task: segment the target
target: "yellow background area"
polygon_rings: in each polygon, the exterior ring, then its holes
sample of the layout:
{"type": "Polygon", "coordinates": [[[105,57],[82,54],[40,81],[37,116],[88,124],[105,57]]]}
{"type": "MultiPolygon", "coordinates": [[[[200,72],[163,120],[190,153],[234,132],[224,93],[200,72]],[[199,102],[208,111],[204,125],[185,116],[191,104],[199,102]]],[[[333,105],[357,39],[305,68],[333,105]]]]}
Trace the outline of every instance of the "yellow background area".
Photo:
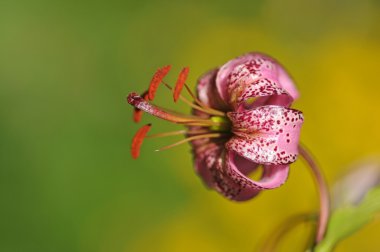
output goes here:
{"type": "MultiPolygon", "coordinates": [[[[278,59],[295,79],[301,95],[294,107],[304,112],[305,120],[300,140],[312,150],[331,186],[353,161],[380,153],[380,83],[379,79],[380,39],[380,5],[378,1],[304,1],[300,0],[280,1],[143,1],[3,0],[0,4],[0,217],[0,251],[95,251],[100,252],[153,251],[253,251],[281,223],[293,214],[316,211],[319,205],[309,170],[299,161],[292,165],[288,182],[279,189],[264,192],[250,202],[234,203],[205,188],[194,172],[189,145],[161,152],[152,151],[181,138],[150,139],[144,142],[139,160],[132,160],[129,151],[131,138],[140,126],[132,123],[132,109],[125,101],[125,96],[132,91],[142,92],[146,89],[153,73],[158,67],[168,64],[174,65],[167,79],[172,84],[183,66],[190,66],[189,83],[193,89],[198,77],[206,71],[246,52],[262,51],[278,59]]],[[[336,251],[379,251],[380,223],[378,219],[339,245],[336,251]]],[[[281,251],[299,251],[305,243],[310,228],[302,225],[286,236],[280,246],[281,251]]],[[[161,106],[184,112],[190,111],[184,103],[172,103],[171,94],[163,88],[158,91],[156,102],[161,106]]],[[[152,134],[181,128],[143,115],[143,123],[153,122],[152,134]]]]}

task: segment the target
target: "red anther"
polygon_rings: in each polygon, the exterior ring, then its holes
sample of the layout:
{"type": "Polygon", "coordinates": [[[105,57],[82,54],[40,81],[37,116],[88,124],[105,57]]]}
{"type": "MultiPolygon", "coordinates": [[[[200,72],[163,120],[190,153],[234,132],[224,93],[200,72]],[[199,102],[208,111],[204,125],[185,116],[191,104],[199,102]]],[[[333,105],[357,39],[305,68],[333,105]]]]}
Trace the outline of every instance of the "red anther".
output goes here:
{"type": "Polygon", "coordinates": [[[145,125],[138,130],[132,140],[131,149],[131,154],[133,158],[133,159],[137,159],[140,153],[140,149],[144,139],[146,135],[150,129],[151,128],[151,124],[146,124],[148,125],[145,125]]]}
{"type": "Polygon", "coordinates": [[[174,102],[176,102],[177,101],[179,97],[183,87],[186,81],[189,71],[189,67],[184,67],[180,73],[178,78],[174,89],[173,96],[174,102]]]}
{"type": "Polygon", "coordinates": [[[139,110],[141,109],[134,108],[133,117],[134,122],[136,123],[140,122],[142,117],[143,111],[139,110]]]}
{"type": "Polygon", "coordinates": [[[158,69],[153,76],[151,81],[150,84],[148,92],[148,97],[151,101],[154,99],[156,91],[163,79],[168,73],[170,71],[171,67],[171,65],[168,65],[158,69]]]}
{"type": "Polygon", "coordinates": [[[149,97],[148,99],[148,90],[144,91],[146,92],[142,92],[144,93],[141,95],[144,99],[146,101],[148,101],[149,97]]]}

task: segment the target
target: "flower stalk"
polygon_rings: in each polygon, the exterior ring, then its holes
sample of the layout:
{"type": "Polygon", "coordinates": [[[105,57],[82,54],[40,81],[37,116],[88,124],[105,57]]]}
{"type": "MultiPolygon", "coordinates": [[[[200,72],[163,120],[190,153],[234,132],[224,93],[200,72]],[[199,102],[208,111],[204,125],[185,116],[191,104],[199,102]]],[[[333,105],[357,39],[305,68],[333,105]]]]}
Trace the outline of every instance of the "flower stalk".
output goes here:
{"type": "Polygon", "coordinates": [[[316,235],[315,242],[318,243],[323,239],[326,232],[329,217],[330,213],[330,199],[328,187],[325,179],[320,168],[319,168],[317,164],[310,153],[306,148],[299,144],[299,153],[301,157],[302,157],[309,167],[314,179],[318,192],[319,196],[320,208],[316,235]]]}

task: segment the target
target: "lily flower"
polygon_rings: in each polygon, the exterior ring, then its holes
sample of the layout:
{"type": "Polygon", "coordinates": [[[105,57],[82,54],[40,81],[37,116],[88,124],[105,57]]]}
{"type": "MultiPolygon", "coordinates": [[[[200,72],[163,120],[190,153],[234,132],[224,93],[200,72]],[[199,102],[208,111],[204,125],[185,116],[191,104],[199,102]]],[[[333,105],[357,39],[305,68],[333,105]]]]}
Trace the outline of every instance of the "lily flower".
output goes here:
{"type": "Polygon", "coordinates": [[[162,69],[158,70],[154,78],[154,85],[150,84],[149,94],[154,94],[159,82],[173,91],[174,101],[181,100],[192,107],[192,114],[188,115],[172,112],[153,105],[150,99],[145,99],[136,93],[129,94],[127,98],[129,104],[135,107],[136,111],[143,111],[159,118],[179,124],[185,125],[188,129],[178,131],[146,136],[150,126],[145,126],[136,135],[133,141],[132,152],[135,159],[138,155],[142,141],[142,137],[158,137],[184,134],[186,138],[178,142],[161,149],[166,149],[190,141],[194,158],[195,170],[209,188],[214,189],[229,199],[240,201],[247,200],[257,195],[260,191],[278,187],[286,181],[289,171],[289,165],[297,159],[300,129],[303,122],[303,116],[301,111],[290,108],[291,103],[299,96],[293,82],[282,66],[269,56],[259,53],[249,53],[226,63],[218,69],[211,70],[199,79],[195,96],[185,83],[189,71],[188,67],[183,69],[174,88],[163,81],[162,69]],[[260,167],[264,167],[261,179],[257,180],[250,178],[249,174],[260,167]],[[183,86],[193,100],[192,102],[180,94],[183,86]]]}

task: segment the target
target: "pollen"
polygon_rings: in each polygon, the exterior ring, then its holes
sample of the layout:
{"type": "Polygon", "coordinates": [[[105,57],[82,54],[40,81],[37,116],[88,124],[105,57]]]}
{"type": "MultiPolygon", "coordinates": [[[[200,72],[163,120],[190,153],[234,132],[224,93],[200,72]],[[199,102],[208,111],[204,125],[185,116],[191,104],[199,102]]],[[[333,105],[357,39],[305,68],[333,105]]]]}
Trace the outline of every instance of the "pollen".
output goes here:
{"type": "Polygon", "coordinates": [[[140,122],[142,117],[143,111],[139,110],[141,109],[136,108],[134,109],[133,118],[134,122],[138,123],[139,122],[140,122]]]}
{"type": "Polygon", "coordinates": [[[149,131],[151,127],[151,124],[146,124],[148,125],[145,125],[138,130],[132,140],[131,149],[131,154],[133,158],[133,159],[137,159],[140,153],[140,149],[144,139],[146,135],[149,131]]]}
{"type": "Polygon", "coordinates": [[[188,76],[189,71],[189,67],[184,67],[180,73],[178,78],[174,89],[173,96],[174,102],[177,102],[178,98],[179,98],[180,94],[188,76]]]}
{"type": "Polygon", "coordinates": [[[171,68],[171,65],[168,65],[158,69],[153,76],[149,86],[148,95],[149,100],[153,100],[155,96],[155,94],[160,84],[166,75],[167,75],[171,68]]]}

